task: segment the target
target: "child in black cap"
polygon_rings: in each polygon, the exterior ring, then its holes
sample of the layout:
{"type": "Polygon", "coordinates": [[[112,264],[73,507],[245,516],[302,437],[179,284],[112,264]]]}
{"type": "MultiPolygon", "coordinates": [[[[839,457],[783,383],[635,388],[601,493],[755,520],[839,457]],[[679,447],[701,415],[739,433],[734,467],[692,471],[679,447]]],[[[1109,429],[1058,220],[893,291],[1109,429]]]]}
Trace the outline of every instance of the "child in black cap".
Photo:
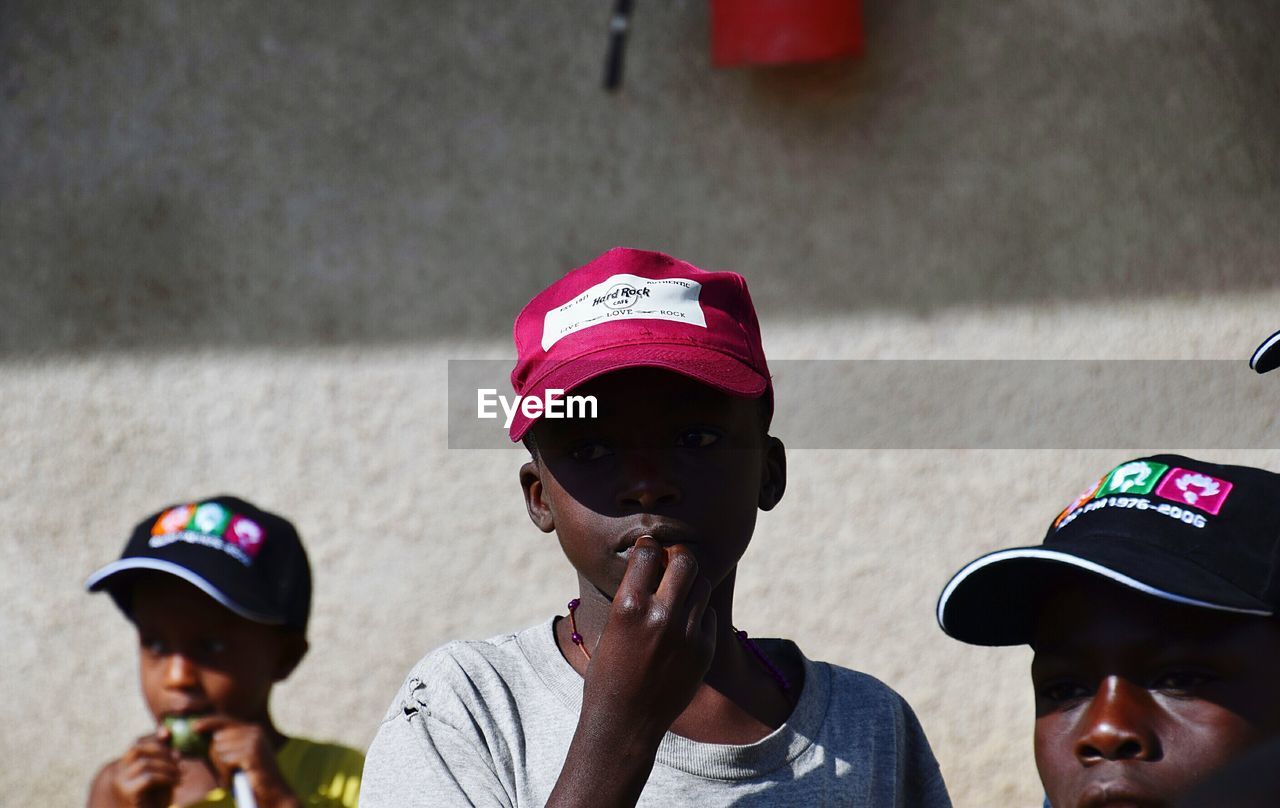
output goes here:
{"type": "MultiPolygon", "coordinates": [[[[1041,546],[1006,549],[981,557],[961,569],[946,586],[938,604],[938,623],[952,637],[978,645],[1030,644],[1035,653],[1032,671],[1036,708],[1034,742],[1037,767],[1051,808],[1089,808],[1114,805],[1166,806],[1203,776],[1280,730],[1280,621],[1280,475],[1250,467],[1218,465],[1175,455],[1158,455],[1125,462],[1091,485],[1054,520],[1041,546]]],[[[1271,794],[1270,806],[1280,804],[1280,794],[1271,794]]]]}
{"type": "Polygon", "coordinates": [[[223,496],[169,507],[143,520],[135,529],[120,559],[95,572],[86,583],[90,591],[107,591],[139,631],[141,687],[156,728],[99,772],[91,788],[88,806],[228,806],[247,803],[265,808],[308,805],[353,808],[357,802],[363,755],[347,747],[288,737],[277,729],[268,711],[271,688],[290,674],[305,654],[312,579],[305,552],[292,523],[240,499],[223,496]]]}
{"type": "Polygon", "coordinates": [[[519,475],[529,517],[540,531],[555,534],[578,582],[567,612],[531,628],[482,642],[455,642],[427,656],[412,670],[370,746],[361,801],[366,808],[449,806],[865,806],[869,808],[942,808],[950,804],[936,763],[914,714],[900,696],[868,675],[809,659],[789,640],[749,638],[732,624],[737,565],[752,538],[757,512],[774,508],[785,490],[786,466],[782,442],[767,433],[773,400],[757,319],[741,275],[706,271],[660,253],[616,248],[563,277],[530,301],[515,322],[517,364],[511,378],[518,394],[543,401],[562,390],[597,401],[596,416],[555,417],[547,407],[522,408],[510,425],[510,437],[525,442],[532,456],[519,475]]]}

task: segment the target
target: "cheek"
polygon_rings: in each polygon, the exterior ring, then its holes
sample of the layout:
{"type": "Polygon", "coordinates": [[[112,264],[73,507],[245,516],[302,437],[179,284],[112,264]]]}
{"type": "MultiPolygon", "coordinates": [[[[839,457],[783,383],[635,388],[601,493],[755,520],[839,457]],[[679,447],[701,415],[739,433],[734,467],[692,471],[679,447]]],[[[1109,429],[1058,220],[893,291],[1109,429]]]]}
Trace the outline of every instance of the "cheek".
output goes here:
{"type": "Polygon", "coordinates": [[[573,511],[580,510],[590,513],[596,511],[606,511],[611,508],[619,486],[616,476],[616,469],[605,464],[588,467],[557,467],[554,473],[549,470],[543,477],[543,494],[544,502],[555,518],[574,518],[573,511]]]}
{"type": "Polygon", "coordinates": [[[1166,710],[1172,719],[1171,726],[1163,740],[1166,756],[1173,762],[1181,761],[1190,768],[1205,771],[1233,757],[1245,748],[1262,739],[1265,735],[1261,728],[1237,714],[1213,702],[1205,700],[1192,700],[1184,702],[1166,704],[1166,710]]]}
{"type": "Polygon", "coordinates": [[[251,716],[259,709],[270,690],[270,677],[257,670],[216,670],[206,669],[202,676],[202,688],[210,701],[218,711],[241,716],[251,716]]]}
{"type": "Polygon", "coordinates": [[[758,456],[749,452],[734,451],[725,453],[711,469],[698,467],[681,470],[685,495],[701,502],[713,503],[718,507],[754,513],[758,501],[760,485],[759,462],[758,456]]]}
{"type": "Polygon", "coordinates": [[[1071,722],[1062,714],[1051,714],[1036,719],[1034,729],[1034,757],[1043,785],[1051,797],[1062,785],[1065,777],[1077,767],[1071,730],[1071,722]]]}
{"type": "Polygon", "coordinates": [[[556,498],[551,507],[552,513],[555,520],[556,532],[567,552],[571,551],[570,544],[586,543],[592,551],[608,533],[609,519],[582,503],[570,497],[562,495],[556,498]]]}
{"type": "Polygon", "coordinates": [[[139,664],[139,679],[143,695],[148,707],[153,713],[158,715],[162,708],[162,696],[164,688],[163,681],[163,670],[157,662],[140,657],[139,664]]]}

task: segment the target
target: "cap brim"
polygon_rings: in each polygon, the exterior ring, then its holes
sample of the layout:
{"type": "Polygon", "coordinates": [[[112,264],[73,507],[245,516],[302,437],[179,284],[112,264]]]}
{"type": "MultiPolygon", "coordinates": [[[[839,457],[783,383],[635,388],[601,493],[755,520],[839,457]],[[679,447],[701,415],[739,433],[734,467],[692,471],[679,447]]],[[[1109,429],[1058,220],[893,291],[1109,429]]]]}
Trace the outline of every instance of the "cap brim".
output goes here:
{"type": "Polygon", "coordinates": [[[1117,584],[1165,601],[1220,611],[1263,616],[1274,614],[1269,605],[1190,561],[1161,551],[1155,544],[1122,541],[1099,541],[1097,537],[1084,536],[1046,546],[1013,548],[990,553],[970,563],[953,576],[944,589],[937,604],[937,621],[944,632],[958,640],[976,645],[995,646],[1029,644],[1034,634],[1037,599],[1066,571],[1074,570],[1108,579],[1117,584]]]}
{"type": "Polygon", "coordinates": [[[142,571],[160,572],[173,575],[196,587],[234,613],[251,621],[269,625],[283,625],[286,621],[284,617],[244,605],[232,599],[210,581],[185,567],[163,559],[144,557],[128,557],[108,564],[95,572],[86,580],[85,587],[90,592],[109,590],[112,585],[119,583],[130,573],[142,571]]]}
{"type": "Polygon", "coordinates": [[[1256,350],[1250,360],[1250,367],[1260,374],[1270,372],[1280,366],[1280,331],[1278,331],[1263,342],[1256,350]]]}
{"type": "MultiPolygon", "coordinates": [[[[728,395],[746,398],[756,398],[764,394],[769,386],[769,379],[735,357],[690,343],[647,343],[617,345],[556,365],[543,376],[530,380],[525,386],[525,394],[552,389],[568,392],[597,377],[623,369],[646,367],[665,369],[696,380],[728,395]]],[[[519,441],[537,419],[527,417],[521,409],[516,412],[508,431],[512,441],[519,441]]]]}

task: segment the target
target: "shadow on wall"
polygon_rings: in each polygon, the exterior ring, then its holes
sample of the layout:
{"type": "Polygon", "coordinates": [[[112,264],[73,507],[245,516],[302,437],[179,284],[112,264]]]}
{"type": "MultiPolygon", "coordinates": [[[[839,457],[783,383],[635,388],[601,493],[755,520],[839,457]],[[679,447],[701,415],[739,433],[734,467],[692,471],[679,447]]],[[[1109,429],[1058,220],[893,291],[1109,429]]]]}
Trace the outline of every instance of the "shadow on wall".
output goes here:
{"type": "Polygon", "coordinates": [[[311,5],[0,1],[0,354],[234,346],[375,343],[506,335],[517,308],[552,278],[617,243],[665,250],[704,266],[744,272],[767,318],[1063,299],[1134,298],[1274,288],[1280,275],[1280,7],[1269,0],[1180,0],[1146,4],[948,3],[941,0],[866,0],[867,56],[860,62],[718,72],[709,68],[707,9],[702,0],[643,5],[636,11],[622,93],[608,96],[600,87],[608,9],[589,15],[569,4],[447,2],[311,5]]]}

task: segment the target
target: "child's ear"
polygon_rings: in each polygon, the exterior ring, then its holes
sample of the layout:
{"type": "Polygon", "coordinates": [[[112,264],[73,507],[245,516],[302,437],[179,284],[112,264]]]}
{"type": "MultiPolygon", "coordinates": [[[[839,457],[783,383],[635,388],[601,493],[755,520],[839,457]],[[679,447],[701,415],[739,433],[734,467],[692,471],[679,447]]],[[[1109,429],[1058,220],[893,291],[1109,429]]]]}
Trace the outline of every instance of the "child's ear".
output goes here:
{"type": "Polygon", "coordinates": [[[544,497],[544,487],[541,478],[542,471],[538,462],[530,460],[523,465],[520,470],[519,475],[528,513],[532,522],[545,534],[554,531],[554,518],[549,504],[544,497]]]}
{"type": "Polygon", "coordinates": [[[762,474],[758,505],[761,510],[768,511],[777,505],[785,492],[786,484],[786,463],[785,448],[780,439],[772,436],[766,436],[762,464],[762,474]]]}
{"type": "Polygon", "coordinates": [[[309,644],[304,635],[298,631],[286,631],[282,633],[281,646],[274,675],[274,681],[279,682],[287,678],[296,668],[309,649],[309,644]]]}

